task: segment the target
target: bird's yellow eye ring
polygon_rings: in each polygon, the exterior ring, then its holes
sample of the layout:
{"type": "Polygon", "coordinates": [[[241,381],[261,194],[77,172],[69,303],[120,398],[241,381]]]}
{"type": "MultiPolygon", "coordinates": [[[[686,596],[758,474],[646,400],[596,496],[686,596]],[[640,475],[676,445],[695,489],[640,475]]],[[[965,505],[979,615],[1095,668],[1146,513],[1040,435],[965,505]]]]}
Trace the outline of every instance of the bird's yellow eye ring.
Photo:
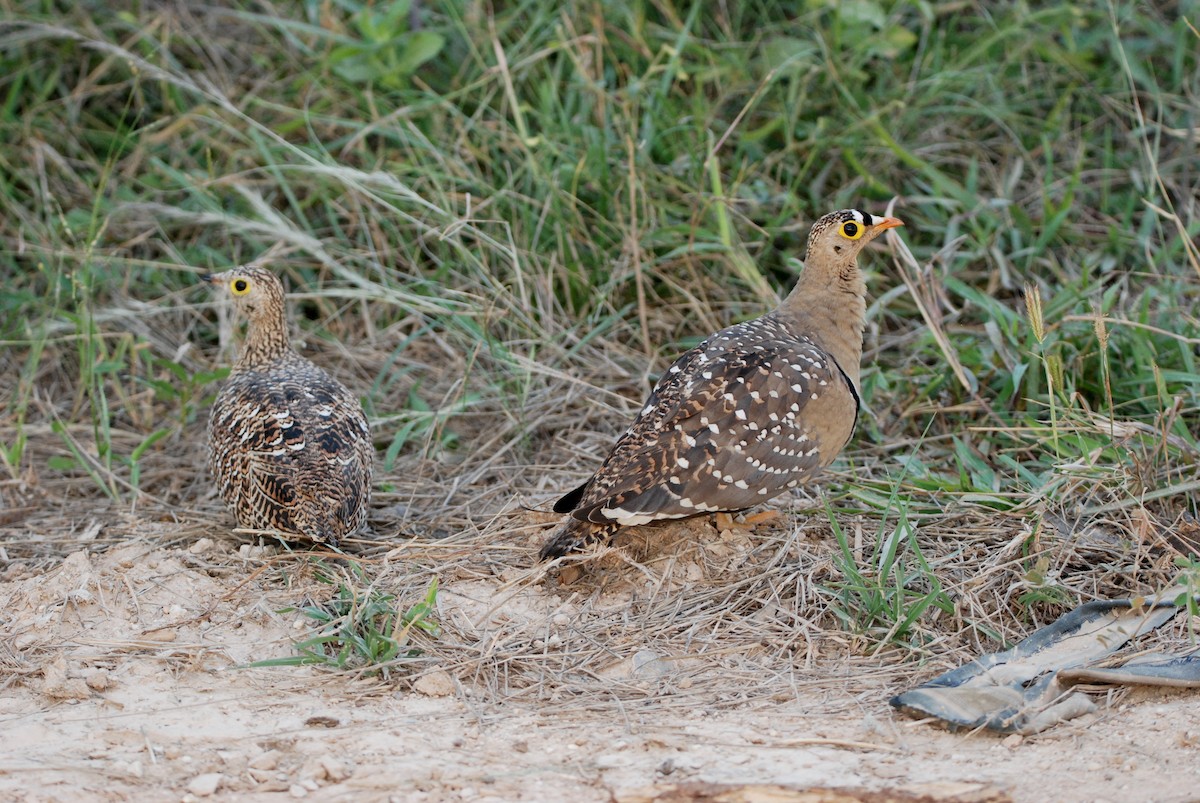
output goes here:
{"type": "Polygon", "coordinates": [[[865,227],[860,223],[853,220],[843,222],[840,228],[840,233],[849,240],[858,240],[862,235],[865,227]]]}
{"type": "Polygon", "coordinates": [[[237,296],[244,295],[249,292],[250,284],[245,278],[237,278],[232,280],[230,286],[232,293],[237,296]]]}

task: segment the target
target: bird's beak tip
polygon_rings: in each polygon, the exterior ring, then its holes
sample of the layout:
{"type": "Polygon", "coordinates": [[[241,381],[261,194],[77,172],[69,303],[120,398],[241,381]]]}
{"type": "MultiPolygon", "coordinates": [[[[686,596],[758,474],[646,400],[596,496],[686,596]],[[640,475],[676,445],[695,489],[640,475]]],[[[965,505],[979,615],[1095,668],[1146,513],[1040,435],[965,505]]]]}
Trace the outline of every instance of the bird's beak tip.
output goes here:
{"type": "Polygon", "coordinates": [[[883,217],[877,225],[884,230],[902,226],[905,225],[903,221],[898,218],[892,217],[883,217]]]}

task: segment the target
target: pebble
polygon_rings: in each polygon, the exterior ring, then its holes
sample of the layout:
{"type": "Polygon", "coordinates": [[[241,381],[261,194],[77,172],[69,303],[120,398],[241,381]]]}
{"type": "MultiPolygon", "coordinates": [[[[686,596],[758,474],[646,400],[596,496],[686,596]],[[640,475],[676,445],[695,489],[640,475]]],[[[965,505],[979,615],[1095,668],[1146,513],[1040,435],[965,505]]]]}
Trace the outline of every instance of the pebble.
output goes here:
{"type": "Polygon", "coordinates": [[[192,544],[187,551],[194,555],[201,555],[213,550],[217,544],[211,539],[206,537],[202,537],[192,544]]]}
{"type": "Polygon", "coordinates": [[[251,759],[248,763],[249,767],[262,770],[273,770],[277,767],[282,756],[281,752],[277,750],[268,750],[251,759]]]}
{"type": "Polygon", "coordinates": [[[194,778],[188,783],[187,788],[188,792],[199,797],[208,797],[214,794],[220,786],[223,780],[223,775],[220,773],[205,773],[194,778]]]}
{"type": "Polygon", "coordinates": [[[350,776],[350,772],[343,761],[328,755],[323,755],[318,760],[325,772],[326,778],[330,781],[335,783],[343,781],[350,776]]]}
{"type": "Polygon", "coordinates": [[[417,678],[413,683],[414,690],[421,694],[431,697],[445,697],[454,693],[455,689],[454,680],[448,672],[438,669],[424,674],[417,678]]]}
{"type": "Polygon", "coordinates": [[[273,774],[270,770],[260,769],[252,767],[247,767],[247,773],[251,779],[257,783],[261,784],[272,780],[273,774]]]}
{"type": "Polygon", "coordinates": [[[86,685],[91,689],[95,691],[103,691],[108,689],[113,685],[108,671],[104,669],[97,669],[88,673],[85,679],[86,685]]]}

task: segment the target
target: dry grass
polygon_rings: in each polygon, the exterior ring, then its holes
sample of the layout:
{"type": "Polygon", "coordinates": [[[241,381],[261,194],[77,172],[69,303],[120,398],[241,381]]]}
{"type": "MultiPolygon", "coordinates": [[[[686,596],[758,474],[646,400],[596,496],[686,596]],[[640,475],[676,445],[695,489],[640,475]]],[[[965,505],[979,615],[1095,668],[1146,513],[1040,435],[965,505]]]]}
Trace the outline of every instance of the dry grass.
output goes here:
{"type": "MultiPolygon", "coordinates": [[[[52,26],[31,6],[0,30],[11,100],[0,123],[16,144],[1,157],[7,292],[0,300],[0,443],[0,562],[6,579],[45,574],[71,553],[135,543],[183,553],[201,537],[230,541],[229,523],[202,468],[205,411],[229,357],[228,328],[192,279],[199,270],[269,255],[293,289],[293,315],[304,350],[364,397],[379,448],[373,538],[348,543],[343,582],[415,603],[437,577],[446,601],[441,633],[387,682],[358,667],[353,688],[376,691],[440,667],[483,702],[537,705],[543,709],[762,705],[805,683],[853,682],[880,698],[907,680],[1017,639],[1079,602],[1165,587],[1196,550],[1197,447],[1196,320],[1194,120],[1187,114],[1196,55],[1154,8],[1113,21],[1104,7],[1042,11],[1027,36],[1024,6],[921,20],[897,6],[889,30],[910,27],[923,37],[884,57],[872,23],[821,9],[802,19],[770,3],[699,19],[665,3],[587,35],[569,12],[547,2],[482,19],[451,4],[434,18],[459,47],[402,90],[338,79],[325,37],[354,33],[338,15],[295,30],[242,10],[159,7],[136,24],[77,15],[52,26]],[[782,522],[747,533],[716,533],[708,519],[641,532],[597,559],[549,572],[532,561],[553,518],[538,512],[593,470],[670,358],[703,334],[756,314],[791,282],[807,223],[833,205],[882,205],[896,196],[906,241],[864,257],[872,291],[860,429],[847,455],[817,490],[781,500],[782,522]],[[862,608],[851,583],[908,605],[923,593],[940,597],[908,626],[862,608]],[[883,576],[879,544],[895,533],[902,514],[915,529],[898,543],[904,583],[883,576]],[[1043,322],[1027,320],[1024,291],[1044,299],[1043,322]],[[771,48],[787,50],[779,71],[761,69],[771,48]],[[895,58],[909,79],[875,80],[895,58]],[[779,28],[777,39],[761,32],[759,9],[779,28]],[[1144,127],[1151,100],[1162,132],[1144,127]],[[70,75],[41,69],[62,60],[70,75]]],[[[316,594],[314,556],[274,552],[188,558],[241,593],[316,594]]],[[[28,665],[5,661],[0,670],[19,683],[28,665]]]]}
{"type": "MultiPolygon", "coordinates": [[[[784,699],[797,684],[849,683],[877,701],[909,682],[1020,638],[1081,601],[1142,593],[1169,584],[1188,545],[1163,538],[1171,526],[1143,507],[1123,507],[1099,517],[1089,512],[1114,496],[1084,479],[1054,500],[1024,500],[1020,509],[1003,512],[909,489],[919,549],[936,579],[953,605],[951,611],[930,610],[898,644],[877,626],[861,632],[835,614],[845,605],[835,588],[846,579],[822,499],[831,499],[858,566],[870,567],[878,530],[892,515],[853,508],[853,500],[834,495],[862,485],[888,486],[887,449],[855,449],[851,464],[825,477],[826,494],[810,491],[779,503],[786,511],[780,523],[717,533],[710,518],[626,532],[619,546],[552,568],[534,564],[537,548],[558,517],[542,512],[557,493],[582,478],[637,404],[622,367],[639,362],[637,350],[599,341],[592,347],[606,355],[587,379],[534,372],[525,415],[515,415],[497,400],[455,420],[456,437],[479,448],[441,451],[436,430],[380,476],[370,536],[348,541],[345,557],[268,549],[257,563],[232,550],[222,559],[193,559],[209,575],[225,577],[231,593],[292,587],[298,606],[313,595],[314,560],[358,568],[339,575],[351,588],[386,590],[404,605],[418,601],[435,577],[441,584],[444,609],[438,637],[419,636],[420,658],[402,659],[384,679],[371,664],[331,675],[330,682],[361,695],[408,683],[427,671],[448,670],[478,704],[535,706],[541,711],[758,706],[784,699]],[[626,395],[588,393],[602,387],[626,387],[626,395]],[[531,449],[541,457],[537,465],[518,459],[531,449]]],[[[202,419],[183,426],[171,446],[150,452],[142,467],[142,492],[132,504],[105,499],[86,476],[26,477],[6,481],[2,538],[6,580],[43,573],[79,549],[97,553],[131,541],[184,554],[199,539],[238,540],[197,459],[204,451],[202,419]]],[[[386,332],[341,348],[316,355],[351,384],[380,373],[389,353],[386,332]]],[[[435,341],[426,345],[427,363],[409,351],[407,367],[427,375],[425,390],[448,399],[459,393],[460,364],[444,371],[446,354],[435,341]]],[[[59,434],[26,425],[30,465],[67,452],[59,434]]],[[[38,386],[50,398],[69,398],[68,370],[46,371],[38,386]]],[[[134,445],[138,434],[114,429],[114,443],[134,445]]],[[[25,670],[15,664],[4,671],[18,683],[25,670]]],[[[473,371],[487,372],[482,354],[473,371]]]]}

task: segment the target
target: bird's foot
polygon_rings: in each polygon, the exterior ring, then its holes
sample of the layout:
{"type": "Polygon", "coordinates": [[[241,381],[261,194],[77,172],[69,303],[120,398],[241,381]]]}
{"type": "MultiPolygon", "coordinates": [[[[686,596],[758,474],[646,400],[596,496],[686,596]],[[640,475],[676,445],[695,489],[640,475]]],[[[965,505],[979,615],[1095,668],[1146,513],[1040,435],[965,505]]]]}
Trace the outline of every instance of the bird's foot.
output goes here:
{"type": "Polygon", "coordinates": [[[775,522],[782,518],[782,513],[777,510],[764,510],[744,517],[743,526],[751,527],[770,522],[775,522]]]}
{"type": "Polygon", "coordinates": [[[735,522],[732,513],[724,512],[715,513],[715,521],[717,532],[723,532],[737,528],[745,530],[751,529],[760,524],[777,521],[783,515],[777,510],[765,510],[752,514],[746,515],[741,522],[735,522]]]}

